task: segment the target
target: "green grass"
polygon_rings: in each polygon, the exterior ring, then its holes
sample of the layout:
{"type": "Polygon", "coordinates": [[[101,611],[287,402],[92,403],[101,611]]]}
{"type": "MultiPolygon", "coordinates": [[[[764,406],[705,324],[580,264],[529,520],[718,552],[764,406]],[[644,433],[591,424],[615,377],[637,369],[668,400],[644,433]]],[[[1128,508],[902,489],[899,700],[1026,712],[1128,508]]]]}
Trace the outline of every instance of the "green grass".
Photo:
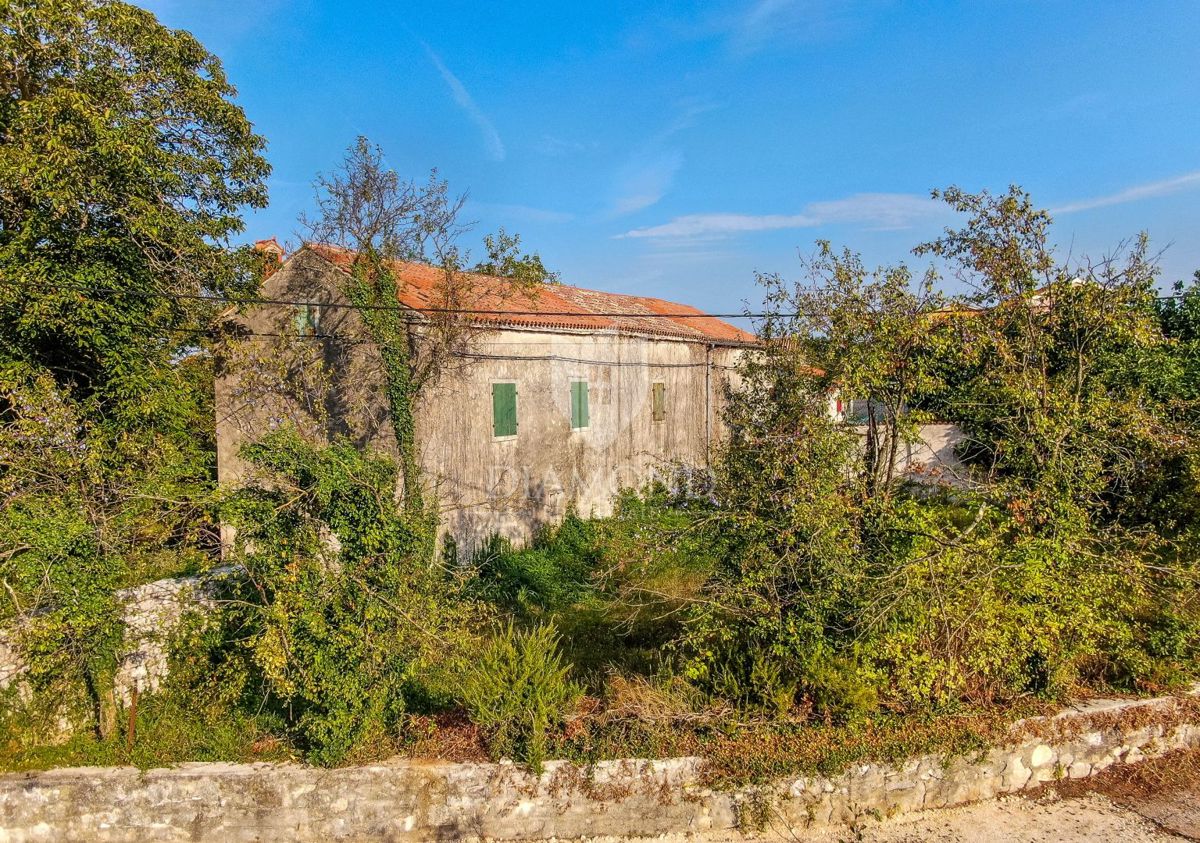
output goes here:
{"type": "Polygon", "coordinates": [[[35,742],[31,736],[40,732],[46,718],[42,713],[17,711],[0,723],[5,739],[0,744],[0,770],[21,771],[80,766],[134,766],[145,769],[193,761],[251,762],[296,760],[298,755],[273,733],[277,731],[267,719],[219,705],[205,705],[198,700],[170,692],[144,697],[140,700],[132,742],[128,736],[128,713],[123,711],[119,734],[108,740],[101,740],[88,728],[77,729],[60,743],[35,742]]]}

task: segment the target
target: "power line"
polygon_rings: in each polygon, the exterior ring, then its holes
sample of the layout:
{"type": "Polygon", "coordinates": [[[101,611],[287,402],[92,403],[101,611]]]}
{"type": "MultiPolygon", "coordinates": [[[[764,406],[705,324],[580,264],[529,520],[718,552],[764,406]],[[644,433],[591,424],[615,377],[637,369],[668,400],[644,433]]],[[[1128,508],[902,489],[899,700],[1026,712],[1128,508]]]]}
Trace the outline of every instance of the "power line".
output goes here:
{"type": "MultiPolygon", "coordinates": [[[[207,301],[229,305],[312,307],[366,311],[398,312],[409,314],[517,317],[676,319],[699,319],[703,318],[724,319],[737,318],[762,319],[766,318],[785,319],[802,317],[802,313],[745,312],[737,313],[661,313],[634,311],[619,312],[559,311],[417,307],[403,305],[377,304],[358,305],[350,303],[317,300],[250,298],[236,298],[213,294],[172,292],[153,290],[116,290],[113,295],[180,301],[207,301]]],[[[43,284],[37,286],[44,290],[84,293],[94,297],[95,291],[80,287],[43,284]]],[[[1153,297],[1157,301],[1171,301],[1183,298],[1183,293],[1153,297]]],[[[19,282],[0,279],[0,286],[30,285],[29,281],[19,282]]],[[[422,321],[409,316],[409,321],[416,322],[422,321]]]]}
{"type": "MultiPolygon", "coordinates": [[[[315,300],[253,298],[235,298],[213,294],[172,292],[152,290],[120,290],[112,292],[117,295],[175,300],[202,301],[231,305],[317,306],[325,308],[446,315],[572,317],[696,319],[701,318],[751,318],[773,316],[796,316],[800,314],[737,313],[662,313],[635,311],[617,312],[562,311],[425,307],[411,307],[406,305],[376,304],[355,305],[351,303],[315,300]]],[[[54,285],[40,285],[42,289],[83,293],[93,295],[95,291],[83,288],[54,285]]],[[[0,280],[0,285],[17,286],[19,282],[0,280]]]]}
{"type": "MultiPolygon", "coordinates": [[[[563,362],[597,366],[622,367],[661,368],[667,369],[708,367],[733,370],[736,366],[706,362],[672,363],[660,363],[645,361],[600,360],[556,354],[530,355],[498,354],[465,350],[450,353],[462,359],[532,362],[563,362]]],[[[249,331],[238,334],[238,339],[246,336],[311,340],[335,339],[344,345],[359,345],[374,344],[373,340],[349,338],[335,334],[291,334],[249,331]]],[[[205,329],[163,326],[159,328],[135,323],[118,323],[123,326],[153,331],[165,330],[191,334],[210,334],[205,329]]],[[[506,343],[491,343],[483,342],[477,344],[484,346],[505,345],[506,343]]],[[[535,345],[546,345],[549,343],[531,343],[535,345]]],[[[164,340],[168,337],[157,335],[164,340]]]]}

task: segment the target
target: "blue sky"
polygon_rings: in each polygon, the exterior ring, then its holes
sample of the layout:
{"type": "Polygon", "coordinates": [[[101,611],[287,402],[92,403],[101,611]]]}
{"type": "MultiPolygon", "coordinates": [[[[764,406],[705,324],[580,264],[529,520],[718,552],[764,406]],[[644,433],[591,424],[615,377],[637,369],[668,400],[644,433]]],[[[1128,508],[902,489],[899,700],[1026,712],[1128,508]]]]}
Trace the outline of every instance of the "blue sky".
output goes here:
{"type": "Polygon", "coordinates": [[[703,3],[391,2],[368,0],[143,0],[167,25],[191,30],[224,61],[246,112],[269,141],[271,207],[249,218],[247,238],[294,236],[296,215],[310,203],[313,174],[332,168],[358,133],[384,147],[390,166],[415,179],[436,166],[455,190],[470,192],[469,213],[480,235],[501,226],[516,232],[571,284],[671,298],[723,313],[757,300],[754,271],[793,273],[818,237],[858,249],[870,264],[903,260],[922,266],[907,250],[954,220],[925,197],[933,186],[1000,189],[1017,182],[1056,214],[1056,239],[1065,249],[1097,256],[1144,229],[1161,249],[1164,282],[1187,277],[1200,266],[1200,1],[1127,2],[742,0],[703,3]]]}

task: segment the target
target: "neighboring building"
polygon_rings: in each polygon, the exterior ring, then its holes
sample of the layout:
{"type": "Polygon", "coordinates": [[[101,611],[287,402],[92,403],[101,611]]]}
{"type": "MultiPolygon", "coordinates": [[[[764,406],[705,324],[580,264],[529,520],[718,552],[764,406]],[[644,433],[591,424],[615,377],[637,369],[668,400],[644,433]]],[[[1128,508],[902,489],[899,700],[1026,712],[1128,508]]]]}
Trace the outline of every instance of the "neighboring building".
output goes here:
{"type": "MultiPolygon", "coordinates": [[[[470,316],[470,340],[456,355],[452,365],[424,393],[416,412],[422,467],[442,506],[444,529],[466,548],[494,533],[521,541],[540,525],[560,518],[572,503],[582,515],[607,515],[619,489],[639,486],[673,464],[704,467],[719,436],[724,383],[755,336],[690,307],[641,296],[611,294],[563,285],[543,285],[532,293],[505,294],[499,279],[471,276],[480,283],[460,308],[487,312],[470,316]]],[[[249,333],[242,351],[226,360],[216,386],[218,468],[220,484],[233,487],[245,482],[249,468],[238,456],[239,448],[288,419],[316,442],[344,436],[363,446],[395,452],[378,349],[368,338],[358,312],[347,305],[338,276],[350,265],[351,254],[327,247],[306,247],[284,262],[264,281],[261,298],[283,302],[316,302],[320,304],[265,304],[237,320],[249,333]],[[321,362],[325,376],[313,377],[302,361],[321,362]],[[266,382],[287,383],[287,388],[262,391],[266,382]],[[299,356],[280,363],[289,347],[299,356]]],[[[419,314],[440,302],[444,272],[419,264],[396,264],[400,305],[412,310],[415,337],[424,331],[419,314]]]]}
{"type": "MultiPolygon", "coordinates": [[[[965,440],[965,434],[957,425],[943,421],[932,421],[918,427],[915,441],[901,441],[897,448],[895,467],[896,475],[910,481],[927,485],[966,487],[970,485],[970,471],[959,457],[959,449],[965,440]]],[[[865,452],[868,434],[867,416],[869,403],[863,399],[845,399],[838,397],[835,418],[852,426],[862,439],[862,446],[865,452]]],[[[888,435],[885,429],[880,431],[882,441],[880,446],[886,454],[889,449],[888,435]]],[[[881,406],[877,412],[883,413],[881,406]]]]}

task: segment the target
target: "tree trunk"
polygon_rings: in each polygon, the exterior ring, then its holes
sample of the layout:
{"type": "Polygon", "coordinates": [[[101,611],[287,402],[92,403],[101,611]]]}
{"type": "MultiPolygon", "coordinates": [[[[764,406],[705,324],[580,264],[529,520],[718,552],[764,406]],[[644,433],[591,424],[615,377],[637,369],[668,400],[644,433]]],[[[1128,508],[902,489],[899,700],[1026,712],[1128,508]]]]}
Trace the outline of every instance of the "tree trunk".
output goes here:
{"type": "Polygon", "coordinates": [[[85,687],[92,707],[96,736],[101,740],[107,740],[117,733],[117,711],[116,698],[111,676],[99,677],[89,669],[84,676],[85,687]]]}
{"type": "Polygon", "coordinates": [[[118,714],[115,692],[110,683],[99,696],[98,725],[98,732],[101,740],[106,740],[115,736],[117,732],[118,714]]]}
{"type": "Polygon", "coordinates": [[[882,448],[879,438],[878,422],[873,402],[867,398],[867,411],[868,425],[866,447],[867,474],[869,486],[868,491],[870,496],[874,497],[878,490],[879,482],[879,465],[882,448]]]}
{"type": "Polygon", "coordinates": [[[885,481],[885,485],[890,488],[891,484],[895,477],[895,470],[898,451],[899,438],[898,433],[898,416],[893,413],[888,425],[889,435],[890,439],[888,444],[889,448],[889,453],[886,468],[885,481]]]}

